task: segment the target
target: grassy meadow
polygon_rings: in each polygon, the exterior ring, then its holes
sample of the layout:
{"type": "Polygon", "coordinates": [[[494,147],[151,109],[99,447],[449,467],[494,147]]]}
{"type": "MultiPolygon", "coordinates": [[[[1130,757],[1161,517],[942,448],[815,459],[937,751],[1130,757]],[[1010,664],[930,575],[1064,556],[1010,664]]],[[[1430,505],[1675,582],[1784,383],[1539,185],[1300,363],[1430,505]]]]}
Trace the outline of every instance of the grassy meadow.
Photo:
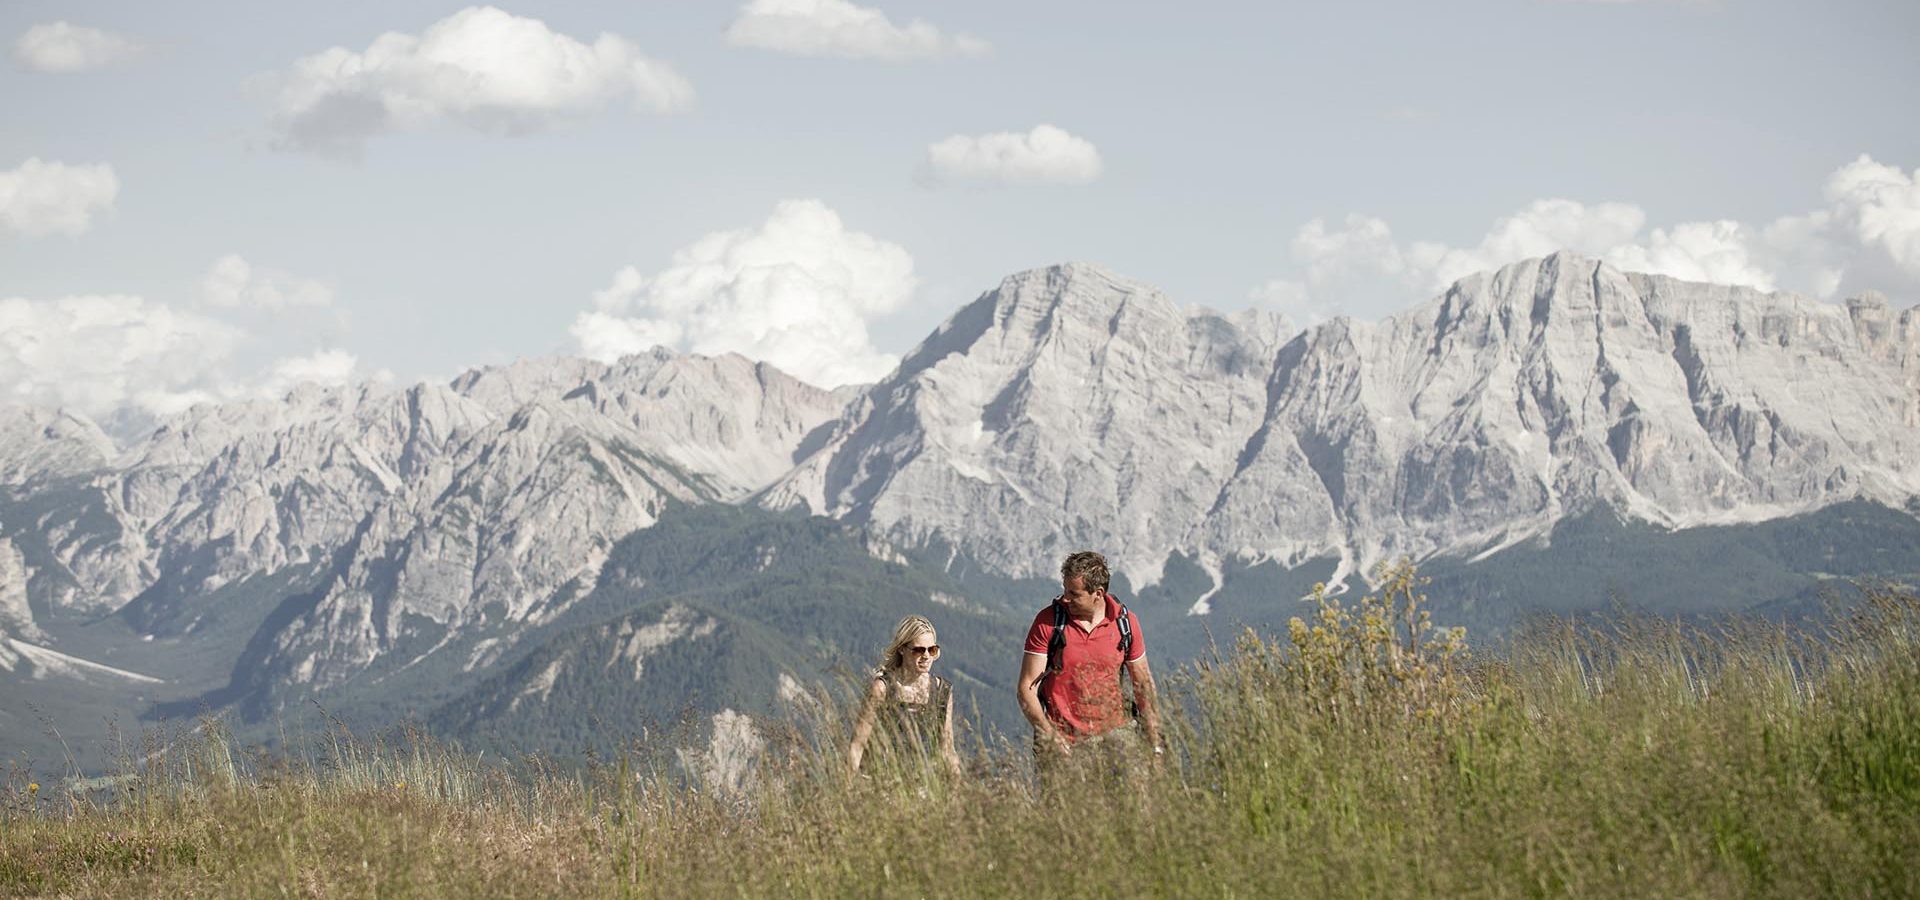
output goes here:
{"type": "Polygon", "coordinates": [[[821,702],[739,734],[731,747],[656,737],[583,765],[468,754],[407,731],[367,739],[338,731],[276,756],[234,747],[217,721],[120,749],[119,775],[83,783],[20,767],[0,773],[0,896],[144,897],[1007,896],[1920,896],[1920,599],[1904,589],[1869,588],[1864,604],[1807,634],[1755,623],[1700,630],[1652,619],[1537,625],[1500,656],[1469,654],[1464,634],[1428,622],[1414,572],[1386,571],[1380,591],[1349,606],[1323,595],[1281,635],[1243,634],[1203,664],[1159,674],[1169,751],[1164,765],[1086,766],[1088,778],[1035,781],[1023,737],[984,739],[957,781],[907,752],[876,752],[868,774],[850,777],[844,765],[845,705],[821,702]]]}

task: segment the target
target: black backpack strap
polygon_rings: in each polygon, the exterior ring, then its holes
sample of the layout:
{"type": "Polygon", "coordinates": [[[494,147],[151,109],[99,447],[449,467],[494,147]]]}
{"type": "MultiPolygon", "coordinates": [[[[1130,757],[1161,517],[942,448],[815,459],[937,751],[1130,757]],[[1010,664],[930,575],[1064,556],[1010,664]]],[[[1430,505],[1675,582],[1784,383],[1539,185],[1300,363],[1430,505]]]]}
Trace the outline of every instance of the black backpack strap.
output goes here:
{"type": "Polygon", "coordinates": [[[1053,631],[1049,642],[1047,672],[1051,674],[1060,672],[1063,665],[1062,658],[1065,642],[1065,630],[1069,621],[1065,605],[1056,600],[1052,606],[1053,612],[1053,631]]]}
{"type": "MultiPolygon", "coordinates": [[[[1127,670],[1126,666],[1133,644],[1132,622],[1127,608],[1121,603],[1119,610],[1118,624],[1120,635],[1119,646],[1122,663],[1119,677],[1122,681],[1127,680],[1127,670]]],[[[1138,700],[1129,695],[1127,710],[1131,718],[1138,718],[1138,700]]]]}

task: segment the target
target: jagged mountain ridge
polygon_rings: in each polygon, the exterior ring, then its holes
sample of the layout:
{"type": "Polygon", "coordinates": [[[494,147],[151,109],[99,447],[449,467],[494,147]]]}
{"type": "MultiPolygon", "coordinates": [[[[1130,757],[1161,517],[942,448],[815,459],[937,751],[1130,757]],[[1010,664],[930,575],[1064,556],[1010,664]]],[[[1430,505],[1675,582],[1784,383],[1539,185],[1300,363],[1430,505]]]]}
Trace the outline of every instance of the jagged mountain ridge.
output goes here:
{"type": "Polygon", "coordinates": [[[446,386],[299,388],[282,401],[199,406],[168,421],[100,470],[12,485],[0,519],[0,541],[25,547],[23,575],[8,582],[45,615],[118,613],[147,634],[184,634],[200,628],[213,596],[228,586],[288,571],[304,573],[297,609],[285,609],[266,645],[253,681],[335,684],[351,678],[397,642],[410,617],[452,632],[480,620],[537,620],[589,589],[607,547],[652,522],[668,504],[729,500],[788,466],[805,435],[837,412],[844,399],[737,356],[704,359],[660,350],[607,365],[579,360],[535,361],[470,372],[446,386]]]}
{"type": "Polygon", "coordinates": [[[1282,318],[1255,310],[1228,317],[1201,308],[1181,309],[1156,290],[1091,266],[1069,265],[1015,275],[956,314],[850,410],[828,445],[763,494],[762,504],[866,521],[887,541],[907,547],[942,541],[998,570],[1025,575],[1047,568],[1064,547],[1102,546],[1133,576],[1153,570],[1210,510],[1222,485],[1236,471],[1247,440],[1261,427],[1276,354],[1290,330],[1282,318]]]}
{"type": "Polygon", "coordinates": [[[283,401],[195,407],[117,452],[81,420],[47,414],[0,430],[0,628],[40,635],[33,617],[117,613],[147,635],[194,635],[222,613],[223,598],[258,584],[274,603],[234,668],[234,687],[259,699],[289,687],[325,691],[443,653],[460,655],[462,673],[487,672],[527,629],[552,620],[592,591],[609,547],[674,504],[744,503],[823,514],[865,527],[878,553],[910,548],[1017,577],[1044,576],[1065,549],[1102,546],[1136,585],[1153,584],[1173,555],[1196,561],[1216,579],[1226,565],[1341,558],[1349,571],[1385,556],[1482,553],[1549,532],[1554,523],[1598,506],[1671,527],[1780,516],[1860,497],[1898,508],[1920,492],[1920,316],[1869,296],[1841,305],[1625,273],[1568,253],[1464,279],[1435,299],[1376,324],[1337,320],[1300,331],[1272,314],[1181,308],[1151,287],[1078,263],[1016,274],[955,314],[876,386],[831,394],[739,357],[708,359],[656,350],[611,364],[541,359],[473,371],[446,385],[297,390],[283,401]]]}
{"type": "Polygon", "coordinates": [[[943,547],[1010,574],[1043,575],[1065,545],[1102,545],[1138,583],[1153,584],[1168,557],[1181,553],[1216,572],[1223,561],[1292,563],[1334,555],[1356,566],[1392,556],[1482,551],[1546,532],[1555,521],[1599,504],[1670,527],[1785,515],[1859,497],[1899,507],[1920,491],[1920,431],[1915,430],[1917,317],[1869,297],[1844,307],[1796,297],[1626,273],[1566,252],[1461,280],[1440,297],[1376,324],[1337,319],[1279,340],[1274,322],[1176,307],[1155,291],[1088,266],[1067,266],[1016,275],[953,317],[837,424],[832,443],[763,494],[762,503],[864,521],[889,545],[943,547]]]}

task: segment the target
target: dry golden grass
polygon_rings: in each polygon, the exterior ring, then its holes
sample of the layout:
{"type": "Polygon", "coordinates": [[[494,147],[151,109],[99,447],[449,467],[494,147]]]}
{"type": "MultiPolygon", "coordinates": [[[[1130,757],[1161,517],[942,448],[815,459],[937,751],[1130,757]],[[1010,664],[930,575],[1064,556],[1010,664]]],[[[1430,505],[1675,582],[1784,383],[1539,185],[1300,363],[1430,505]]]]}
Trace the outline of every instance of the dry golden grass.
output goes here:
{"type": "Polygon", "coordinates": [[[122,777],[82,796],[32,786],[31,773],[15,772],[0,791],[0,895],[97,897],[722,896],[1852,896],[1920,896],[1920,702],[1920,598],[1877,588],[1862,611],[1815,637],[1757,625],[1708,633],[1653,621],[1541,627],[1505,658],[1468,661],[1460,635],[1427,624],[1414,572],[1396,568],[1350,610],[1322,593],[1308,616],[1278,639],[1245,634],[1230,651],[1169,680],[1169,762],[1162,771],[1143,765],[1039,791],[1021,748],[1001,741],[976,753],[957,782],[903,754],[879,753],[871,777],[848,777],[842,761],[844,722],[830,710],[763,726],[768,750],[736,790],[680,771],[669,748],[643,747],[612,763],[563,768],[539,757],[502,762],[468,756],[414,734],[369,743],[337,734],[316,752],[278,760],[236,753],[216,722],[162,753],[130,755],[122,777]]]}

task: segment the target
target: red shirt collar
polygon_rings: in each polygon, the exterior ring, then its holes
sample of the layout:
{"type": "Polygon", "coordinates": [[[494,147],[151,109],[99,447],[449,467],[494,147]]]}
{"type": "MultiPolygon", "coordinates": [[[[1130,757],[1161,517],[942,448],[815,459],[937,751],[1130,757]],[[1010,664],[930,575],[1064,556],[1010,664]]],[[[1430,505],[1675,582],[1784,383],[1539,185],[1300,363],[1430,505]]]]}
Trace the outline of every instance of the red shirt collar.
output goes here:
{"type": "MultiPolygon", "coordinates": [[[[1115,620],[1120,614],[1121,606],[1116,597],[1109,592],[1102,592],[1106,602],[1105,609],[1105,615],[1100,624],[1104,624],[1115,620]]],[[[1064,595],[1054,598],[1054,604],[1059,606],[1064,610],[1064,595]]],[[[1069,609],[1067,617],[1071,618],[1069,609]]]]}

